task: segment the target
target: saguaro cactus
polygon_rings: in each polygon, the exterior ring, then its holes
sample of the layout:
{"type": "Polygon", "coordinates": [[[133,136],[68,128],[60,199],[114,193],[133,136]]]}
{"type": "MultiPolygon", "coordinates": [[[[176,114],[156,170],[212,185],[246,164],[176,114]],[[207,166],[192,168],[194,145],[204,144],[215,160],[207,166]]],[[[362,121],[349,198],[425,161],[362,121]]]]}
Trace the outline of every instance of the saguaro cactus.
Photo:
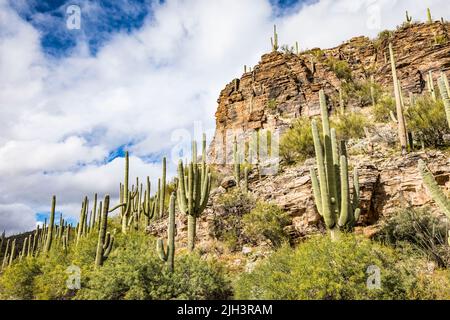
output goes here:
{"type": "Polygon", "coordinates": [[[166,262],[171,272],[173,272],[174,268],[175,243],[175,204],[176,198],[175,193],[172,193],[170,197],[169,210],[169,219],[167,239],[167,249],[164,248],[164,243],[162,238],[158,239],[157,244],[157,250],[162,261],[166,262]]]}
{"type": "Polygon", "coordinates": [[[433,21],[430,8],[427,8],[427,21],[430,25],[431,23],[432,25],[433,21]]]}
{"type": "Polygon", "coordinates": [[[323,135],[323,146],[320,138],[316,120],[312,120],[312,129],[316,158],[318,176],[312,167],[310,171],[314,196],[316,207],[319,213],[324,219],[326,226],[330,231],[333,238],[335,235],[335,231],[341,228],[345,230],[351,230],[358,219],[360,214],[359,203],[359,185],[356,167],[354,170],[353,179],[353,197],[350,196],[349,186],[348,167],[345,144],[342,144],[341,156],[339,153],[335,129],[330,127],[324,92],[320,90],[320,102],[322,119],[323,135]]]}
{"type": "Polygon", "coordinates": [[[439,186],[434,178],[433,174],[430,171],[423,160],[419,160],[419,164],[418,167],[422,177],[423,181],[429,192],[431,197],[448,218],[450,218],[450,200],[446,197],[444,193],[439,186]]]}
{"type": "Polygon", "coordinates": [[[10,239],[7,239],[6,244],[6,245],[3,258],[2,266],[2,270],[7,266],[9,259],[9,253],[10,243],[10,239]]]}
{"type": "Polygon", "coordinates": [[[445,110],[447,121],[449,127],[450,129],[450,90],[447,77],[443,72],[438,82],[439,90],[444,103],[445,110]]]}
{"type": "MultiPolygon", "coordinates": [[[[194,161],[189,164],[186,173],[181,159],[179,162],[178,167],[178,187],[177,191],[178,205],[181,212],[188,215],[188,248],[192,251],[195,245],[196,225],[196,220],[203,212],[207,204],[211,186],[211,175],[209,171],[209,166],[207,166],[205,156],[203,156],[202,163],[200,166],[194,161]]],[[[193,141],[193,159],[197,159],[195,144],[193,141]]]]}
{"type": "Polygon", "coordinates": [[[160,207],[159,208],[159,217],[162,218],[164,217],[164,206],[165,202],[166,182],[166,158],[164,157],[162,161],[162,173],[161,184],[161,188],[159,192],[160,207]]]}
{"type": "Polygon", "coordinates": [[[114,236],[107,232],[107,222],[110,198],[107,194],[104,199],[103,206],[103,211],[100,220],[100,230],[99,232],[97,248],[95,262],[95,267],[99,267],[103,265],[104,262],[107,258],[112,249],[114,241],[114,236]]]}
{"type": "Polygon", "coordinates": [[[240,186],[241,173],[240,172],[240,157],[238,151],[237,139],[238,138],[234,137],[233,146],[233,152],[234,170],[234,174],[236,182],[237,187],[239,188],[240,186]]]}
{"type": "Polygon", "coordinates": [[[55,207],[56,205],[56,197],[57,196],[53,195],[52,200],[50,216],[49,227],[48,225],[47,236],[46,241],[44,249],[44,253],[48,253],[50,251],[52,243],[54,230],[55,207]]]}
{"type": "Polygon", "coordinates": [[[403,110],[402,100],[400,91],[396,68],[396,64],[393,50],[392,43],[390,43],[389,46],[391,65],[393,80],[394,91],[395,95],[396,107],[397,118],[398,128],[398,133],[401,147],[402,155],[405,155],[407,152],[407,145],[408,147],[407,138],[407,133],[404,115],[403,110]]]}
{"type": "Polygon", "coordinates": [[[278,33],[277,35],[276,25],[274,25],[274,34],[273,39],[271,36],[271,41],[272,49],[274,52],[278,50],[279,49],[278,42],[278,33]]]}
{"type": "Polygon", "coordinates": [[[412,18],[413,17],[409,16],[409,12],[407,11],[406,11],[406,21],[408,25],[411,24],[412,20],[412,18]]]}

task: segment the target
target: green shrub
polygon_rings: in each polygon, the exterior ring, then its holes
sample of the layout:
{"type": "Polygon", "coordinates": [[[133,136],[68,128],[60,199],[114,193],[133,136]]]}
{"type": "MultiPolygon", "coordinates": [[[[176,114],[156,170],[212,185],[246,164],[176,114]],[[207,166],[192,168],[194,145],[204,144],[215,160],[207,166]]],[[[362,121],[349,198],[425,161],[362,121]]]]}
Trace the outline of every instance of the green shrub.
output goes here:
{"type": "Polygon", "coordinates": [[[342,115],[337,115],[331,119],[332,125],[336,130],[337,137],[339,140],[360,139],[365,137],[365,133],[364,128],[372,126],[368,121],[366,116],[358,112],[349,112],[342,115]]]}
{"type": "Polygon", "coordinates": [[[284,161],[288,164],[298,163],[314,156],[314,147],[312,134],[311,127],[311,122],[309,118],[305,117],[301,117],[294,122],[291,128],[284,133],[281,138],[279,148],[280,155],[284,161]]]}
{"type": "Polygon", "coordinates": [[[301,244],[295,249],[284,247],[257,266],[252,272],[242,275],[235,284],[235,294],[237,299],[284,299],[288,300],[309,299],[406,299],[412,297],[423,299],[434,299],[450,287],[449,280],[437,286],[436,291],[429,291],[423,292],[419,290],[428,287],[430,280],[421,276],[419,269],[425,262],[412,257],[405,257],[392,249],[367,240],[350,235],[341,234],[338,241],[331,241],[329,237],[318,236],[301,244]],[[371,288],[367,286],[368,277],[367,270],[369,266],[377,266],[380,270],[381,288],[371,288]]]}
{"type": "Polygon", "coordinates": [[[255,206],[255,201],[249,194],[242,192],[240,189],[236,188],[219,196],[217,201],[218,207],[214,216],[213,222],[212,233],[216,239],[224,242],[227,248],[231,251],[237,251],[243,244],[242,229],[243,231],[242,217],[250,212],[255,206]]]}
{"type": "Polygon", "coordinates": [[[347,62],[343,60],[339,60],[333,57],[328,57],[325,62],[337,76],[337,78],[342,79],[347,81],[351,81],[352,79],[352,70],[347,62]]]}
{"type": "Polygon", "coordinates": [[[254,209],[243,217],[243,234],[251,241],[256,244],[261,241],[269,240],[274,247],[279,247],[284,242],[288,241],[288,236],[284,230],[284,227],[290,223],[290,219],[288,215],[276,205],[262,202],[258,202],[254,209]]]}
{"type": "Polygon", "coordinates": [[[16,262],[4,270],[0,278],[0,299],[17,300],[30,300],[34,298],[34,278],[40,274],[41,274],[41,267],[37,260],[33,258],[27,258],[16,262]]]}
{"type": "Polygon", "coordinates": [[[224,275],[223,270],[214,263],[205,261],[194,255],[176,255],[175,271],[171,273],[154,251],[155,242],[147,236],[142,234],[135,234],[127,238],[127,246],[114,251],[103,266],[92,273],[89,281],[77,295],[76,299],[140,300],[144,299],[148,300],[183,299],[227,299],[230,294],[230,286],[224,275]]]}
{"type": "Polygon", "coordinates": [[[382,88],[379,84],[370,82],[372,81],[364,80],[366,81],[350,81],[342,84],[342,93],[344,101],[355,100],[361,107],[372,105],[372,91],[373,93],[373,98],[376,102],[380,100],[383,94],[382,88]]]}
{"type": "Polygon", "coordinates": [[[438,218],[429,213],[429,209],[418,209],[408,208],[398,212],[383,224],[381,229],[376,238],[385,244],[393,246],[401,246],[406,242],[412,245],[417,250],[424,254],[428,258],[434,260],[439,266],[448,267],[450,264],[450,249],[447,243],[447,231],[449,226],[444,223],[438,218]]]}
{"type": "Polygon", "coordinates": [[[445,111],[442,99],[435,101],[428,95],[424,95],[418,98],[417,97],[415,104],[407,109],[406,116],[408,129],[413,132],[415,141],[422,142],[427,146],[434,147],[441,146],[444,144],[443,135],[450,133],[450,130],[446,121],[445,111]]]}
{"type": "Polygon", "coordinates": [[[394,98],[391,95],[385,94],[380,97],[380,98],[372,109],[372,115],[375,121],[378,122],[387,123],[391,121],[392,121],[390,114],[390,112],[396,113],[396,106],[394,98]]]}

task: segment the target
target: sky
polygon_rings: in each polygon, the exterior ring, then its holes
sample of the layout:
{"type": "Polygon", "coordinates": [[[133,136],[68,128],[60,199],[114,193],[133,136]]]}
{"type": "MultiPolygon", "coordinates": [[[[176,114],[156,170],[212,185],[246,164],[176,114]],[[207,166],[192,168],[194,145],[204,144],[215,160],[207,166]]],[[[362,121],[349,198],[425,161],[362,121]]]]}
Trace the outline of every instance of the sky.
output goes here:
{"type": "Polygon", "coordinates": [[[0,0],[0,228],[10,234],[32,229],[48,215],[52,194],[57,195],[57,211],[72,221],[76,221],[84,194],[91,198],[96,191],[101,199],[105,193],[117,198],[119,182],[123,179],[124,151],[130,151],[130,176],[144,178],[149,175],[154,183],[161,171],[161,157],[169,156],[169,176],[175,173],[173,162],[179,146],[205,132],[210,140],[214,132],[214,115],[220,90],[233,79],[242,75],[244,65],[252,66],[257,64],[262,54],[269,52],[273,25],[277,25],[280,44],[292,45],[298,40],[301,49],[336,46],[352,37],[362,35],[374,37],[382,30],[394,28],[403,22],[406,9],[417,20],[425,21],[428,6],[436,17],[450,19],[450,1],[446,0],[224,0],[120,0],[88,1],[0,0]],[[79,7],[79,17],[69,6],[79,7]]]}

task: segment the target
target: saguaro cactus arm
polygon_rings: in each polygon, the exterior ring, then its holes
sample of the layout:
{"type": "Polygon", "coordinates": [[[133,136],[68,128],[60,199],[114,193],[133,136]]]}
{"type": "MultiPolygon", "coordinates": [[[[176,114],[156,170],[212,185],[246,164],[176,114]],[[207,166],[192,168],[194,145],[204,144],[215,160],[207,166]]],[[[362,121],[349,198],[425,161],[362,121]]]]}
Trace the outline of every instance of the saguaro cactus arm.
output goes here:
{"type": "Polygon", "coordinates": [[[450,218],[450,201],[445,195],[437,183],[433,175],[427,167],[423,160],[419,160],[418,167],[422,177],[423,181],[429,192],[431,197],[436,203],[446,216],[450,218]]]}

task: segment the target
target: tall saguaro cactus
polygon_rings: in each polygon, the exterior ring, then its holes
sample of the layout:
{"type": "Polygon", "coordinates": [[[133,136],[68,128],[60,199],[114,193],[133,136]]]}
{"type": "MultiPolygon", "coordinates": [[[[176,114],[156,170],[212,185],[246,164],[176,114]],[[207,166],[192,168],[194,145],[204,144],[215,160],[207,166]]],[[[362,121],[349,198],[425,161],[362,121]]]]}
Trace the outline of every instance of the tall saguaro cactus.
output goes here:
{"type": "Polygon", "coordinates": [[[107,194],[104,199],[103,206],[103,211],[100,218],[100,229],[98,239],[96,255],[95,262],[95,267],[99,267],[102,266],[104,262],[107,258],[112,249],[114,241],[114,236],[107,232],[107,221],[109,208],[109,204],[110,198],[107,194]]]}
{"type": "Polygon", "coordinates": [[[449,84],[447,76],[443,73],[442,74],[438,81],[439,90],[444,103],[445,110],[447,121],[447,122],[450,129],[450,91],[449,84]]]}
{"type": "Polygon", "coordinates": [[[56,203],[56,196],[53,195],[52,200],[51,210],[50,215],[50,220],[47,232],[47,237],[44,249],[44,253],[48,253],[50,251],[53,238],[54,228],[55,209],[56,203]]]}
{"type": "MultiPolygon", "coordinates": [[[[181,212],[188,215],[188,247],[191,252],[194,249],[196,232],[196,220],[203,212],[207,204],[211,187],[211,175],[209,171],[209,166],[206,165],[205,152],[203,152],[202,161],[200,166],[194,161],[189,164],[187,170],[185,171],[182,160],[179,161],[178,168],[178,188],[177,192],[178,204],[181,212]]],[[[192,145],[193,155],[193,159],[197,158],[195,143],[195,140],[192,145]]]]}
{"type": "Polygon", "coordinates": [[[345,230],[351,230],[358,219],[360,214],[359,203],[359,185],[357,172],[355,167],[353,177],[353,194],[351,198],[349,183],[347,158],[345,148],[345,144],[342,144],[341,156],[339,153],[335,129],[330,127],[324,92],[320,90],[320,102],[322,119],[323,135],[323,145],[320,138],[318,127],[316,120],[312,120],[312,129],[316,158],[318,176],[312,167],[310,171],[314,196],[316,207],[319,213],[324,219],[326,226],[330,230],[332,237],[335,237],[335,232],[341,228],[345,230]]]}
{"type": "Polygon", "coordinates": [[[164,157],[162,161],[162,173],[161,184],[161,188],[159,192],[160,198],[159,217],[162,218],[163,218],[164,214],[165,194],[166,190],[166,158],[164,157]]]}
{"type": "Polygon", "coordinates": [[[389,48],[391,65],[393,81],[394,91],[396,104],[396,108],[398,129],[398,133],[401,147],[402,155],[405,155],[407,152],[407,148],[408,144],[407,139],[407,133],[405,119],[403,111],[402,99],[397,75],[396,64],[393,50],[392,43],[389,43],[389,48]]]}
{"type": "Polygon", "coordinates": [[[433,175],[427,167],[423,160],[419,160],[419,164],[418,167],[422,177],[423,181],[429,192],[431,197],[436,203],[448,218],[450,218],[450,201],[445,195],[437,183],[433,175]]]}
{"type": "Polygon", "coordinates": [[[175,193],[172,193],[170,197],[169,210],[169,218],[167,244],[167,249],[164,248],[164,243],[162,238],[158,239],[157,244],[157,250],[162,261],[166,262],[168,266],[170,271],[173,272],[174,268],[175,243],[175,204],[176,198],[175,193]]]}

